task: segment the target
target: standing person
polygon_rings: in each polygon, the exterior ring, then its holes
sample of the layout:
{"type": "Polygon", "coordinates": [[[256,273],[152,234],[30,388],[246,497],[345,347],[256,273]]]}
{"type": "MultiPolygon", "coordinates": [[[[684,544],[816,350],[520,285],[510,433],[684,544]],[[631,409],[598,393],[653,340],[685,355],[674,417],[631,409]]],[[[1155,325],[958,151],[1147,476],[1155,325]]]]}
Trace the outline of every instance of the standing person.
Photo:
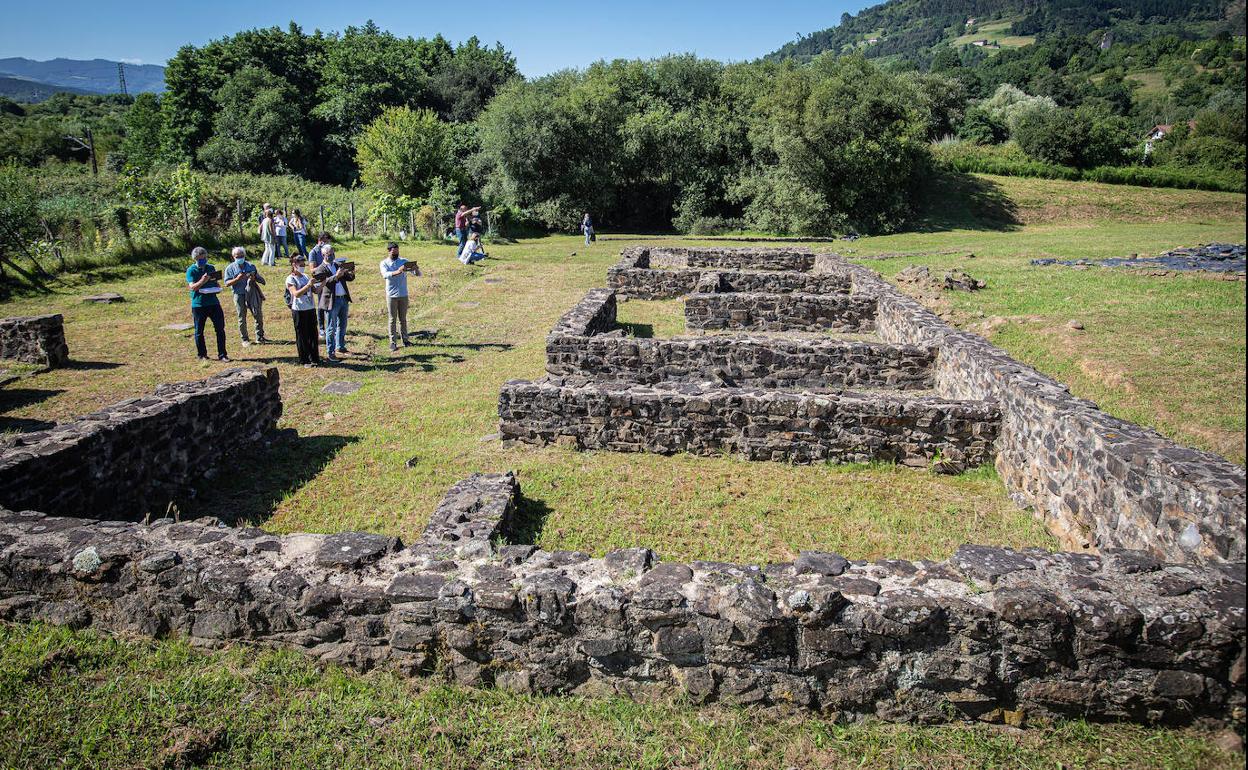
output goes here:
{"type": "Polygon", "coordinates": [[[313,292],[314,283],[306,274],[306,257],[296,254],[291,261],[291,273],[286,279],[286,287],[291,296],[291,308],[298,356],[301,364],[309,367],[320,362],[315,303],[313,292]]]}
{"type": "Polygon", "coordinates": [[[194,262],[187,269],[186,278],[190,292],[191,305],[194,327],[194,337],[198,358],[202,360],[208,359],[204,333],[206,321],[211,320],[214,328],[216,339],[217,357],[219,361],[230,362],[226,350],[224,327],[224,315],[217,295],[221,292],[221,286],[217,278],[216,268],[208,262],[207,250],[202,247],[196,247],[190,252],[194,262]]]}
{"type": "Polygon", "coordinates": [[[287,237],[288,221],[283,210],[277,210],[273,216],[275,241],[275,257],[289,258],[290,253],[287,244],[287,237]]]}
{"type": "Polygon", "coordinates": [[[261,262],[267,266],[276,266],[275,248],[276,236],[275,225],[272,210],[266,208],[260,222],[259,229],[259,234],[264,247],[261,262]]]}
{"type": "Polygon", "coordinates": [[[388,256],[380,262],[379,268],[386,285],[386,293],[388,305],[390,351],[397,351],[400,336],[404,347],[409,346],[407,323],[409,304],[407,277],[409,271],[419,276],[419,268],[414,262],[410,265],[400,257],[398,243],[390,242],[387,246],[388,256]]]}
{"type": "Polygon", "coordinates": [[[307,226],[299,209],[295,209],[289,221],[289,225],[295,246],[301,256],[307,257],[308,253],[306,247],[307,226]]]}
{"type": "Polygon", "coordinates": [[[469,234],[468,225],[469,219],[480,211],[481,207],[468,208],[466,204],[461,201],[456,212],[454,222],[455,234],[458,240],[457,253],[457,257],[461,254],[469,234]]]}
{"type": "Polygon", "coordinates": [[[253,316],[257,343],[268,343],[264,333],[263,312],[262,308],[263,296],[259,291],[259,286],[266,282],[253,263],[247,262],[245,249],[239,246],[233,248],[231,254],[234,260],[224,271],[224,285],[232,289],[242,344],[247,347],[251,344],[247,329],[246,317],[249,311],[253,316]]]}
{"type": "Polygon", "coordinates": [[[581,225],[581,228],[584,234],[586,246],[589,246],[592,240],[594,240],[594,229],[592,220],[590,214],[585,211],[581,225]]]}
{"type": "Polygon", "coordinates": [[[336,362],[335,351],[346,354],[345,339],[351,297],[347,283],[354,280],[354,273],[349,263],[335,258],[333,246],[327,243],[322,250],[324,260],[314,273],[321,285],[319,303],[319,308],[325,311],[325,338],[327,349],[327,361],[336,362]]]}
{"type": "MultiPolygon", "coordinates": [[[[308,256],[313,274],[323,261],[325,261],[324,248],[329,245],[331,238],[329,233],[322,231],[316,240],[316,245],[312,247],[312,252],[308,256]]],[[[317,333],[321,339],[325,339],[325,311],[318,306],[316,309],[316,325],[317,333]]]]}

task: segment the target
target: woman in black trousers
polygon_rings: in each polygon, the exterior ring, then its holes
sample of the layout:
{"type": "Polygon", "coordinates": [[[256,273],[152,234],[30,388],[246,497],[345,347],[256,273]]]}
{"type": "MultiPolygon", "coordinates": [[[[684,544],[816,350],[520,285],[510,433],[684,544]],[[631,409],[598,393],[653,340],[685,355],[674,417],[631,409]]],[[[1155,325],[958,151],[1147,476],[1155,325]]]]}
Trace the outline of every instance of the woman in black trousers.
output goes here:
{"type": "Polygon", "coordinates": [[[306,366],[319,364],[320,360],[315,302],[312,292],[313,283],[310,277],[305,274],[307,260],[301,255],[296,255],[291,260],[291,273],[286,280],[286,289],[291,296],[291,306],[298,356],[301,363],[306,366]]]}

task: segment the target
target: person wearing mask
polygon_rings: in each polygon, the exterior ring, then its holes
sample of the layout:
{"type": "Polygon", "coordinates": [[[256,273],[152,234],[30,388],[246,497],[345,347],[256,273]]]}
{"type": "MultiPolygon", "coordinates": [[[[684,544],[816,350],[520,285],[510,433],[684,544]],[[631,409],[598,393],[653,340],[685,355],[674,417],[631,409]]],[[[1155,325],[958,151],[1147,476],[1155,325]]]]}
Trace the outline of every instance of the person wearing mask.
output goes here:
{"type": "Polygon", "coordinates": [[[404,347],[411,345],[408,339],[407,318],[409,303],[407,280],[409,272],[419,276],[419,268],[414,262],[410,264],[400,257],[398,243],[390,242],[387,246],[388,256],[380,262],[379,268],[385,283],[388,306],[390,351],[398,350],[398,342],[400,338],[404,347]]]}
{"type": "Polygon", "coordinates": [[[291,308],[298,356],[301,364],[308,366],[319,364],[320,360],[315,303],[313,292],[314,283],[306,273],[306,257],[296,254],[291,261],[291,273],[286,279],[285,286],[291,297],[291,308]]]}
{"type": "Polygon", "coordinates": [[[458,240],[457,256],[461,255],[469,234],[469,230],[468,226],[470,218],[480,212],[481,207],[468,208],[466,204],[461,201],[455,215],[454,222],[455,234],[458,240]]]}
{"type": "Polygon", "coordinates": [[[276,260],[275,254],[276,232],[274,218],[272,210],[266,208],[259,226],[259,235],[263,244],[262,263],[267,266],[276,266],[276,260]]]}
{"type": "Polygon", "coordinates": [[[273,219],[275,242],[275,265],[277,257],[288,258],[290,253],[287,244],[288,221],[283,210],[277,210],[274,215],[273,219]]]}
{"type": "Polygon", "coordinates": [[[245,249],[239,246],[233,248],[231,253],[233,260],[224,273],[224,285],[232,289],[242,343],[245,347],[251,344],[247,329],[247,313],[251,313],[253,317],[257,343],[268,343],[264,333],[264,328],[262,304],[264,298],[259,286],[266,282],[254,264],[247,261],[245,249]]]}
{"type": "Polygon", "coordinates": [[[313,274],[321,285],[319,303],[319,307],[326,312],[325,329],[325,337],[328,362],[338,362],[334,352],[346,353],[345,338],[351,297],[347,283],[354,280],[354,273],[348,263],[335,257],[332,245],[326,244],[322,250],[324,260],[313,274]]]}
{"type": "Polygon", "coordinates": [[[594,226],[590,214],[585,211],[581,225],[581,228],[584,234],[586,247],[594,240],[594,226]]]}
{"type": "MultiPolygon", "coordinates": [[[[317,243],[311,250],[309,254],[309,260],[310,270],[314,272],[320,267],[324,260],[323,250],[331,241],[331,234],[327,232],[323,231],[319,234],[317,243]]],[[[325,335],[325,311],[318,306],[317,311],[318,334],[320,339],[324,341],[325,335]]]]}
{"type": "Polygon", "coordinates": [[[202,247],[195,247],[191,253],[193,262],[187,270],[186,279],[190,293],[192,314],[194,326],[194,337],[198,358],[202,360],[208,360],[205,338],[206,321],[212,321],[216,338],[217,360],[225,362],[230,362],[226,352],[224,325],[224,315],[220,304],[218,295],[222,290],[215,267],[209,263],[207,250],[202,247]]]}
{"type": "Polygon", "coordinates": [[[297,250],[300,255],[306,258],[308,254],[306,246],[307,226],[299,209],[295,209],[289,221],[290,232],[297,250]]]}

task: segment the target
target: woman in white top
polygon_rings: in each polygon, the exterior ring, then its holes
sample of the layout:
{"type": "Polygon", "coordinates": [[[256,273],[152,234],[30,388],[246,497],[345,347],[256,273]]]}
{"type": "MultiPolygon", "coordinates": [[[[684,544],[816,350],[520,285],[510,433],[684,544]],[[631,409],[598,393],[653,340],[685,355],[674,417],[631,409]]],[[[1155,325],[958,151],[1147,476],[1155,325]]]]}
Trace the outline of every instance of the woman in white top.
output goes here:
{"type": "Polygon", "coordinates": [[[314,298],[312,294],[313,283],[306,273],[306,259],[300,255],[296,255],[291,260],[292,270],[286,281],[286,290],[291,298],[290,304],[299,359],[303,365],[308,366],[320,363],[316,312],[314,298]]]}
{"type": "Polygon", "coordinates": [[[459,260],[466,265],[470,265],[482,260],[487,256],[480,241],[480,235],[474,232],[469,235],[459,256],[459,260]]]}
{"type": "Polygon", "coordinates": [[[272,211],[266,209],[260,223],[259,230],[259,234],[264,246],[261,261],[263,265],[270,266],[276,266],[275,247],[275,229],[272,211]]]}
{"type": "Polygon", "coordinates": [[[289,227],[293,242],[300,255],[307,257],[308,255],[306,244],[307,226],[299,209],[294,209],[289,221],[289,227]]]}

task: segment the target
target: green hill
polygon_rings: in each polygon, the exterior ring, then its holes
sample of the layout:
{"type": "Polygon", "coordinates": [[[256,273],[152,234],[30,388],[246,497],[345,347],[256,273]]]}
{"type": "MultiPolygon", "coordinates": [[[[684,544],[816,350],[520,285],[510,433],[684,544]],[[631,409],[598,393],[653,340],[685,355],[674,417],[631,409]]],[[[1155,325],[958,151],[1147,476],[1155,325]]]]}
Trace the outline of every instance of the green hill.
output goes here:
{"type": "Polygon", "coordinates": [[[85,90],[18,78],[0,76],[0,97],[4,97],[20,102],[34,103],[41,102],[49,98],[54,94],[60,92],[66,92],[74,94],[88,94],[85,90]]]}
{"type": "Polygon", "coordinates": [[[1135,42],[1168,33],[1183,38],[1210,37],[1222,30],[1242,35],[1244,27],[1244,0],[1053,0],[1045,3],[1034,0],[889,0],[853,15],[843,14],[838,25],[802,36],[768,55],[767,59],[808,59],[826,51],[845,53],[859,51],[869,58],[899,59],[921,65],[929,62],[934,48],[941,44],[981,47],[989,51],[1024,46],[1049,37],[1113,33],[1106,41],[1135,42]]]}

